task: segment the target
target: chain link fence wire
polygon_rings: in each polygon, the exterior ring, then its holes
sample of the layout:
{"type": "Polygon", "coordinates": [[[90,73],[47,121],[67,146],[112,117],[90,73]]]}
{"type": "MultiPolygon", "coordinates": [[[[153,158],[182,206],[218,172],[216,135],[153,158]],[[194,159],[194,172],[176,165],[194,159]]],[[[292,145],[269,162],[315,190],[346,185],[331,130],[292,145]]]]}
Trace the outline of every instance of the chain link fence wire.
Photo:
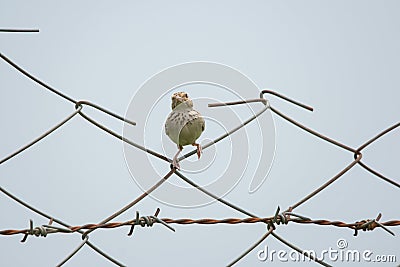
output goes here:
{"type": "MultiPolygon", "coordinates": [[[[275,232],[276,227],[290,223],[319,225],[352,229],[357,236],[359,230],[370,231],[379,228],[394,236],[394,232],[387,228],[400,225],[400,220],[393,220],[380,222],[382,215],[380,214],[374,219],[363,219],[359,221],[350,223],[325,219],[313,219],[292,212],[297,208],[327,188],[355,166],[359,165],[379,179],[400,189],[400,184],[395,180],[384,175],[361,161],[363,156],[362,150],[377,140],[400,126],[400,122],[393,125],[382,131],[356,149],[322,134],[286,115],[271,105],[269,101],[264,96],[268,94],[310,111],[314,109],[271,90],[262,90],[258,98],[224,103],[211,103],[208,107],[213,108],[253,103],[262,103],[260,111],[236,127],[211,141],[203,146],[204,150],[246,126],[269,109],[277,116],[312,135],[344,150],[350,152],[353,158],[343,169],[320,186],[282,212],[278,206],[275,215],[268,217],[258,216],[249,211],[244,209],[233,203],[217,196],[200,186],[184,175],[178,170],[172,167],[170,158],[134,142],[111,130],[86,114],[84,109],[91,107],[114,118],[134,126],[135,122],[129,120],[89,101],[83,100],[75,100],[30,74],[6,56],[0,52],[0,58],[22,74],[49,91],[74,104],[74,111],[63,119],[57,124],[30,142],[4,158],[0,159],[0,165],[22,153],[27,149],[35,145],[74,118],[78,115],[98,128],[112,136],[142,151],[160,159],[170,166],[170,171],[156,183],[146,191],[131,202],[98,223],[93,223],[77,226],[73,226],[42,211],[23,201],[4,188],[0,187],[1,192],[28,209],[49,220],[48,224],[35,227],[31,219],[28,228],[18,229],[0,230],[0,235],[4,236],[11,235],[23,235],[21,242],[25,242],[29,236],[44,237],[51,234],[68,234],[77,233],[81,235],[82,241],[72,252],[59,262],[57,266],[61,266],[74,256],[80,249],[86,245],[116,265],[121,266],[126,266],[89,241],[90,233],[98,229],[111,229],[126,226],[130,227],[128,235],[132,235],[135,226],[150,227],[156,224],[161,224],[170,230],[175,231],[171,224],[182,225],[192,225],[196,224],[205,225],[227,224],[231,225],[263,223],[267,226],[265,233],[247,249],[231,261],[227,266],[232,266],[242,259],[268,237],[271,236],[291,248],[308,257],[323,266],[332,266],[327,263],[304,251],[292,243],[284,239],[275,232]],[[243,214],[247,218],[234,218],[214,219],[210,218],[198,219],[185,218],[181,219],[159,218],[159,208],[154,215],[146,216],[140,216],[138,211],[135,219],[122,222],[110,222],[136,205],[169,179],[173,174],[186,183],[226,206],[243,214]],[[61,226],[55,226],[51,224],[56,223],[61,226]]],[[[37,32],[40,30],[30,29],[0,29],[0,32],[37,32]]],[[[180,162],[195,154],[197,150],[193,150],[179,158],[180,162]]]]}

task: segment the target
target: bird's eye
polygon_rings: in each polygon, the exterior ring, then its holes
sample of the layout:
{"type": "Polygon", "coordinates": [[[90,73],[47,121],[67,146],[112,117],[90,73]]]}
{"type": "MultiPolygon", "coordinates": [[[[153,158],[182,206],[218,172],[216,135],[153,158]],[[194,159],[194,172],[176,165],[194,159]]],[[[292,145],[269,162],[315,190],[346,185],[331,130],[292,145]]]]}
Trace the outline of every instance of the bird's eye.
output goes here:
{"type": "Polygon", "coordinates": [[[184,96],[186,98],[189,96],[185,93],[184,96]]]}

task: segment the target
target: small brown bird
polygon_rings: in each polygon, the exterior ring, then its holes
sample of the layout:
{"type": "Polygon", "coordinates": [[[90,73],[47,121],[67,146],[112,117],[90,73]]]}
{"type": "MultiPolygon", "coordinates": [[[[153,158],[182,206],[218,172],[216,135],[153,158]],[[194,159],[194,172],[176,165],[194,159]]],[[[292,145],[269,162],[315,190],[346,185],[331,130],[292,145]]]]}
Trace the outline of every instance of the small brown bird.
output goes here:
{"type": "Polygon", "coordinates": [[[196,141],[201,135],[205,128],[205,123],[204,119],[199,112],[193,109],[193,103],[192,101],[185,92],[177,92],[172,95],[172,111],[167,118],[165,125],[165,132],[173,142],[177,144],[178,148],[178,152],[176,154],[173,159],[173,165],[176,169],[180,168],[178,157],[184,146],[188,145],[192,145],[197,147],[197,153],[199,160],[201,155],[202,151],[200,144],[197,144],[196,141]]]}

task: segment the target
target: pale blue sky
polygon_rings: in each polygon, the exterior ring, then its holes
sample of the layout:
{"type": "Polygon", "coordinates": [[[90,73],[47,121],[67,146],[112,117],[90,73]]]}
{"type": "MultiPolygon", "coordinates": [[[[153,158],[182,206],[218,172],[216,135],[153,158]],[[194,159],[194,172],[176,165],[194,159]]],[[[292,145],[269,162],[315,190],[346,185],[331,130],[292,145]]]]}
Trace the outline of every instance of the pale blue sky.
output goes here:
{"type": "MultiPolygon", "coordinates": [[[[66,1],[0,1],[0,28],[40,28],[40,34],[0,34],[0,51],[37,77],[76,99],[85,99],[101,105],[119,114],[124,114],[133,95],[148,78],[169,66],[192,61],[210,61],[228,65],[244,73],[260,88],[271,88],[285,95],[314,107],[313,114],[270,97],[273,106],[310,127],[350,146],[357,147],[382,130],[399,121],[400,5],[398,1],[252,1],[245,3],[237,1],[169,1],[164,3],[155,1],[66,1]]],[[[125,162],[122,143],[94,127],[79,116],[33,147],[0,166],[0,185],[24,200],[55,217],[74,225],[98,222],[134,199],[141,191],[132,180],[125,162]]],[[[265,226],[261,224],[250,225],[186,226],[173,225],[177,231],[173,233],[159,224],[152,228],[137,228],[132,237],[127,237],[128,228],[98,230],[90,235],[90,240],[106,252],[126,265],[225,266],[264,234],[265,226]]],[[[354,155],[315,138],[274,115],[276,130],[276,155],[268,179],[255,194],[247,194],[250,177],[246,177],[225,199],[261,216],[272,216],[278,205],[284,210],[332,177],[352,161],[354,155]]],[[[0,65],[0,113],[1,129],[0,154],[2,158],[36,137],[74,111],[73,105],[35,84],[2,61],[0,65]]],[[[378,179],[357,165],[343,177],[311,200],[298,208],[296,212],[315,219],[341,220],[351,222],[375,217],[380,211],[383,215],[381,221],[399,219],[399,189],[378,179]]],[[[338,238],[346,238],[350,249],[371,250],[376,254],[395,254],[399,260],[399,229],[391,228],[396,234],[394,238],[381,229],[370,232],[360,232],[356,238],[351,230],[319,226],[290,224],[278,227],[277,233],[302,248],[318,251],[335,247],[338,238]]],[[[30,237],[24,245],[19,242],[21,236],[0,237],[0,266],[55,266],[82,241],[80,235],[58,235],[42,238],[30,237]]],[[[182,209],[165,205],[149,197],[115,221],[134,219],[136,209],[143,215],[151,215],[157,207],[161,208],[160,217],[177,218],[211,218],[244,217],[238,213],[218,203],[197,209],[182,209]]],[[[400,147],[398,130],[387,135],[363,151],[363,162],[399,182],[398,152],[400,147]]],[[[0,229],[19,229],[27,227],[31,218],[36,225],[47,224],[47,220],[27,210],[4,195],[0,195],[1,218],[0,229]]],[[[85,247],[64,266],[109,266],[113,265],[89,248],[85,247]]],[[[236,266],[263,266],[270,263],[257,261],[257,252],[266,245],[272,250],[289,249],[270,236],[236,266]]],[[[122,123],[91,112],[97,118],[116,131],[122,133],[122,123]]],[[[300,263],[296,266],[318,266],[314,263],[300,263]]],[[[346,264],[330,262],[336,267],[346,264]]],[[[139,121],[146,114],[138,114],[139,121]]],[[[285,263],[273,262],[279,267],[285,263]]]]}

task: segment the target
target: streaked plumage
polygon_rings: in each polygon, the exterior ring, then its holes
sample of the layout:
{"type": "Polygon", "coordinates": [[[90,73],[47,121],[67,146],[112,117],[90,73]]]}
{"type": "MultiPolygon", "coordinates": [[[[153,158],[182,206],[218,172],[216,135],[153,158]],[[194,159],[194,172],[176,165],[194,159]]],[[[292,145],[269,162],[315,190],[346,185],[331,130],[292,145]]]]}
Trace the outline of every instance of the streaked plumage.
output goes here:
{"type": "Polygon", "coordinates": [[[184,146],[188,145],[192,145],[197,147],[197,154],[199,159],[202,152],[201,146],[195,142],[201,135],[205,128],[205,122],[203,118],[199,112],[193,109],[193,103],[192,101],[185,92],[177,92],[172,95],[172,111],[167,118],[165,125],[165,132],[173,142],[177,144],[178,148],[178,151],[173,160],[173,166],[179,170],[179,165],[177,158],[184,146]]]}

